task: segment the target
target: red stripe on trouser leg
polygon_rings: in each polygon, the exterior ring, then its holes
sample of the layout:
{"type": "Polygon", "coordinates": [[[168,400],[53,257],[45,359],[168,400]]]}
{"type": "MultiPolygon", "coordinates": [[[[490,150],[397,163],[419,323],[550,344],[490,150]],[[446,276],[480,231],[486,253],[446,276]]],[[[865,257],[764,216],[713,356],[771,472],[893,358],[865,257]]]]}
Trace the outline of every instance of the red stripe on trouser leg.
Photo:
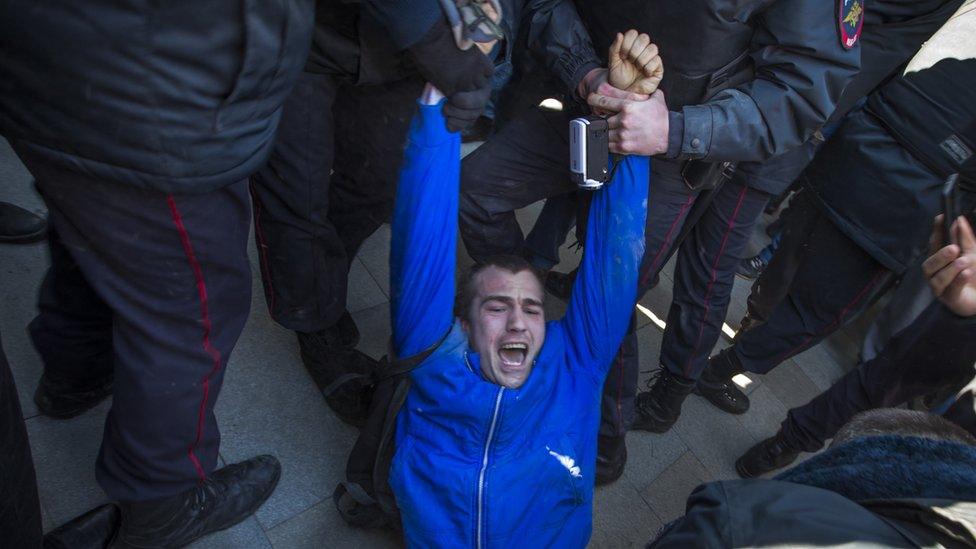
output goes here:
{"type": "Polygon", "coordinates": [[[203,433],[206,409],[209,398],[209,382],[213,375],[219,371],[221,364],[221,357],[219,351],[211,345],[210,336],[212,326],[209,314],[206,285],[204,280],[201,266],[196,258],[186,229],[181,215],[178,210],[172,195],[167,195],[167,201],[187,259],[193,273],[200,302],[201,315],[201,323],[203,328],[202,339],[203,348],[213,361],[213,366],[202,381],[202,396],[198,412],[198,417],[195,437],[188,449],[188,456],[201,480],[206,479],[206,474],[195,452],[203,433]]]}
{"type": "Polygon", "coordinates": [[[663,253],[668,249],[671,238],[679,223],[683,218],[684,214],[694,201],[697,195],[690,195],[679,211],[668,230],[662,243],[651,262],[648,264],[648,268],[640,282],[640,288],[646,287],[648,280],[657,269],[657,263],[660,259],[663,253]]]}
{"type": "Polygon", "coordinates": [[[886,270],[879,270],[868,283],[850,302],[846,304],[831,323],[818,334],[808,336],[798,345],[782,354],[773,360],[773,366],[777,365],[788,358],[801,351],[817,336],[824,336],[834,330],[841,323],[852,307],[859,303],[878,282],[883,275],[889,271],[886,270]]]}
{"type": "Polygon", "coordinates": [[[711,295],[715,281],[717,280],[717,266],[724,254],[725,248],[727,244],[728,238],[734,226],[748,190],[748,187],[744,186],[739,194],[737,203],[730,218],[721,242],[720,247],[711,267],[710,280],[704,298],[704,310],[695,345],[690,354],[683,371],[685,377],[689,377],[691,365],[700,346],[705,326],[710,309],[709,299],[711,295]]]}

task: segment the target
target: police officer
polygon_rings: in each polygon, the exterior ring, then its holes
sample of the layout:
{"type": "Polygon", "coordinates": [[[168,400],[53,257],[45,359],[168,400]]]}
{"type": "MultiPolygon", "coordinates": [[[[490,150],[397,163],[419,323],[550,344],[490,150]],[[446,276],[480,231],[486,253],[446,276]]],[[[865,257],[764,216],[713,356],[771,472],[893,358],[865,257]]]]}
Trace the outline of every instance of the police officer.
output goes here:
{"type": "MultiPolygon", "coordinates": [[[[870,96],[864,109],[852,114],[801,177],[807,189],[803,194],[810,204],[787,221],[781,252],[795,265],[795,272],[780,301],[763,322],[741,333],[733,346],[712,358],[709,366],[725,381],[738,370],[764,374],[793,355],[813,346],[864,309],[923,254],[930,219],[941,209],[940,191],[947,175],[958,172],[965,195],[964,205],[971,207],[976,170],[972,144],[976,142],[976,97],[972,89],[976,78],[976,50],[968,38],[976,27],[976,6],[967,1],[912,60],[901,77],[895,78],[870,96]]],[[[752,468],[772,453],[798,448],[777,436],[765,441],[753,452],[752,468]]],[[[770,267],[776,271],[778,256],[770,267]]]]}
{"type": "MultiPolygon", "coordinates": [[[[641,270],[642,292],[651,286],[699,193],[722,177],[723,161],[757,161],[779,154],[806,141],[833,110],[844,86],[860,67],[857,42],[862,16],[849,4],[842,8],[834,3],[806,0],[702,2],[626,1],[576,3],[598,52],[605,52],[618,33],[633,28],[648,34],[659,49],[665,69],[660,91],[644,102],[625,95],[590,95],[591,106],[622,112],[611,119],[611,144],[613,151],[657,155],[651,179],[645,258],[641,270]],[[839,38],[840,26],[846,26],[847,38],[839,38]]],[[[565,174],[568,160],[565,119],[557,124],[540,111],[529,111],[498,134],[493,155],[487,151],[477,170],[467,170],[462,183],[462,231],[468,251],[475,259],[515,249],[498,249],[519,241],[511,211],[539,199],[574,192],[565,174]],[[516,197],[507,203],[501,197],[490,210],[478,205],[477,195],[505,196],[516,197]],[[518,166],[519,171],[506,177],[495,166],[518,166]],[[563,144],[545,155],[539,142],[563,144]]],[[[626,460],[624,435],[633,420],[637,377],[636,337],[628,336],[605,383],[598,474],[601,481],[619,478],[626,460]]],[[[710,276],[719,269],[714,260],[733,233],[748,236],[753,221],[764,207],[769,194],[733,181],[726,185],[710,206],[716,213],[691,240],[699,239],[694,258],[710,276]]],[[[698,322],[690,348],[694,355],[704,353],[705,326],[698,322]]],[[[698,297],[705,303],[722,297],[723,288],[712,285],[710,295],[698,297]]],[[[683,361],[667,366],[680,372],[688,365],[683,361]]]]}
{"type": "MultiPolygon", "coordinates": [[[[682,401],[693,389],[726,412],[740,414],[748,410],[749,400],[733,385],[726,384],[727,372],[705,369],[710,352],[717,342],[729,303],[735,272],[755,223],[768,199],[785,191],[824,141],[818,130],[802,145],[766,161],[740,163],[731,180],[719,190],[680,248],[674,275],[674,292],[661,349],[662,369],[647,392],[640,393],[636,399],[637,417],[633,427],[656,432],[666,431],[678,419],[682,401]]],[[[862,69],[845,89],[824,129],[827,134],[857,102],[907,60],[917,49],[952,13],[959,4],[958,0],[934,0],[926,2],[878,1],[867,6],[864,41],[860,46],[862,69]]],[[[856,0],[838,6],[833,46],[846,48],[860,31],[862,9],[856,0]]],[[[640,128],[639,114],[620,116],[620,121],[640,128]]],[[[620,133],[626,140],[629,132],[625,130],[620,133]]],[[[744,133],[742,140],[754,139],[744,133]]]]}
{"type": "MultiPolygon", "coordinates": [[[[117,546],[182,546],[201,536],[244,520],[272,493],[281,471],[274,457],[262,456],[217,469],[219,435],[213,411],[228,359],[249,312],[251,280],[246,250],[250,211],[246,178],[268,159],[285,98],[308,54],[314,8],[310,1],[232,3],[211,1],[188,3],[113,2],[102,0],[79,5],[71,2],[5,2],[0,12],[0,129],[35,178],[49,211],[51,265],[42,287],[38,314],[29,331],[46,368],[34,398],[43,414],[61,419],[82,413],[114,391],[95,476],[108,495],[123,506],[117,546]]],[[[398,1],[377,2],[376,7],[396,11],[390,19],[408,24],[420,18],[441,16],[398,1]]]]}

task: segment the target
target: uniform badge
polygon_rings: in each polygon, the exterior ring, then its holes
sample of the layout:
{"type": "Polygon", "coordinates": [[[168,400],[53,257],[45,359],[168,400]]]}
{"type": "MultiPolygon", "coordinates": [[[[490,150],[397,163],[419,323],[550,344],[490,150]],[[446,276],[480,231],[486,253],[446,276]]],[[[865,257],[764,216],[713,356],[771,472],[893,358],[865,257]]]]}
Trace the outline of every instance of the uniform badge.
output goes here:
{"type": "Polygon", "coordinates": [[[838,8],[838,28],[841,45],[846,49],[852,49],[856,44],[861,34],[864,18],[864,4],[865,0],[837,0],[838,8]]]}

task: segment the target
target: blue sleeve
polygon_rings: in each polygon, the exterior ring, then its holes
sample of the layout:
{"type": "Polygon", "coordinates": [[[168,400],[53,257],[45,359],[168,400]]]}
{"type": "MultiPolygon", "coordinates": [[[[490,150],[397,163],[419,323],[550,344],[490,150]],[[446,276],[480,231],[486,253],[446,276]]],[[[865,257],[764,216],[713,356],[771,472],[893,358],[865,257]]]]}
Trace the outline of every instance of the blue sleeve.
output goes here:
{"type": "Polygon", "coordinates": [[[561,321],[566,335],[568,350],[574,362],[605,373],[615,355],[628,327],[637,297],[638,272],[644,253],[645,239],[644,235],[646,218],[650,160],[645,157],[630,156],[622,160],[611,183],[595,193],[589,211],[585,252],[570,299],[567,313],[561,321]]]}
{"type": "Polygon", "coordinates": [[[453,323],[460,163],[460,134],[448,132],[439,105],[421,105],[410,127],[403,165],[401,169],[393,216],[390,264],[391,311],[394,350],[399,357],[409,357],[427,349],[445,335],[453,323]]]}

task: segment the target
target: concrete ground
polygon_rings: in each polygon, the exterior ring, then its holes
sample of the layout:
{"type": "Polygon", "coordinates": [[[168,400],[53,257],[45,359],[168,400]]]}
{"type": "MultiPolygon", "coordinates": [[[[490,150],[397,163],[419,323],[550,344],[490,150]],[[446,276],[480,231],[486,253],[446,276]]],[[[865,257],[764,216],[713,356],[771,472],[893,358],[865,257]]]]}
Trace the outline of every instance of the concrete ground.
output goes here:
{"type": "MultiPolygon", "coordinates": [[[[231,463],[262,453],[276,454],[284,469],[278,489],[254,516],[235,527],[200,540],[193,547],[287,548],[320,547],[398,547],[394,534],[349,528],[334,510],[331,495],[344,470],[346,456],[356,436],[356,430],[340,421],[327,407],[300,361],[296,337],[270,320],[264,303],[256,255],[251,245],[253,286],[251,316],[232,356],[216,411],[222,433],[221,459],[231,463]]],[[[696,395],[687,399],[678,425],[663,436],[637,431],[628,435],[629,461],[623,477],[616,484],[596,489],[592,547],[641,547],[667,522],[681,514],[689,491],[704,481],[735,477],[733,461],[754,443],[774,433],[790,407],[804,404],[854,364],[854,337],[844,333],[788,361],[767,376],[750,380],[745,388],[753,403],[748,413],[737,417],[722,413],[696,395]]],[[[109,401],[72,420],[61,421],[39,416],[31,397],[43,367],[27,336],[26,326],[36,313],[36,296],[49,259],[44,243],[29,245],[0,245],[0,332],[19,390],[36,465],[45,531],[107,500],[94,478],[94,465],[109,401]]],[[[376,358],[383,354],[389,333],[388,249],[391,229],[384,225],[364,246],[351,267],[348,305],[363,335],[360,349],[376,358]]],[[[639,337],[642,371],[656,366],[672,286],[671,265],[667,266],[658,286],[641,300],[639,337]]],[[[30,185],[31,178],[4,140],[0,142],[0,199],[43,213],[43,204],[30,185]]],[[[744,311],[750,283],[737,278],[727,322],[735,330],[744,311]]],[[[559,270],[570,270],[580,258],[566,247],[559,270]]],[[[538,204],[519,213],[523,226],[529,226],[539,208],[538,204]]],[[[562,304],[552,297],[549,314],[561,314],[562,304]]],[[[752,246],[756,251],[765,243],[758,237],[752,246]]]]}

